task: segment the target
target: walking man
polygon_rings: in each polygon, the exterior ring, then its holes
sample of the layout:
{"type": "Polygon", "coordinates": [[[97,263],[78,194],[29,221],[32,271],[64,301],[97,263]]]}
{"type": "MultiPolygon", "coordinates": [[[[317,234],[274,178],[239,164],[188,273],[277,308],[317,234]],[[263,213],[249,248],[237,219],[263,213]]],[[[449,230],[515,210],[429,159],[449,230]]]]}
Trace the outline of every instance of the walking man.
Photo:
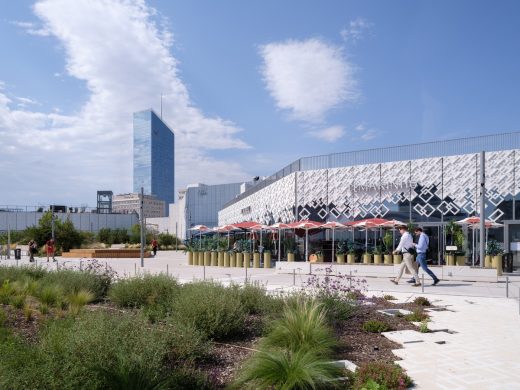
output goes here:
{"type": "Polygon", "coordinates": [[[391,279],[391,282],[397,285],[403,274],[406,267],[411,274],[412,274],[415,281],[414,286],[420,286],[419,278],[416,270],[413,264],[413,255],[408,251],[413,250],[414,244],[413,239],[406,226],[400,226],[399,229],[401,236],[401,238],[398,246],[393,253],[396,254],[403,253],[403,261],[401,265],[398,277],[395,279],[391,279]]]}
{"type": "Polygon", "coordinates": [[[152,248],[153,252],[153,256],[155,257],[157,253],[158,247],[158,243],[156,239],[154,238],[151,243],[152,248]]]}
{"type": "Polygon", "coordinates": [[[437,277],[428,267],[427,263],[426,254],[428,249],[429,241],[429,237],[423,232],[422,228],[418,227],[415,230],[415,235],[419,237],[418,239],[418,243],[414,245],[417,252],[417,256],[416,260],[425,273],[427,273],[433,280],[433,286],[437,285],[440,281],[437,277]]]}

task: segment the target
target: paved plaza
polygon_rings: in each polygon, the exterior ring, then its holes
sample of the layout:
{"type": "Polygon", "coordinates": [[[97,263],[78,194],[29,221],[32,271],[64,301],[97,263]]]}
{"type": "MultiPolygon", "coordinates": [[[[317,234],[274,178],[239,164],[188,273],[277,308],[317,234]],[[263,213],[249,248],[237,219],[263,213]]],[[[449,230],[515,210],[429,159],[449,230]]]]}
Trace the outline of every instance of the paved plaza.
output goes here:
{"type": "MultiPolygon", "coordinates": [[[[510,276],[508,290],[509,298],[506,298],[506,284],[501,277],[499,283],[479,282],[444,281],[437,286],[429,286],[430,280],[426,280],[423,293],[422,287],[414,287],[404,282],[397,286],[390,283],[388,278],[366,277],[368,296],[390,294],[398,298],[398,302],[412,301],[418,295],[427,297],[437,306],[445,307],[447,311],[432,311],[429,328],[436,332],[424,334],[415,331],[391,332],[386,336],[402,344],[403,348],[395,351],[396,355],[403,359],[397,362],[407,370],[419,389],[520,389],[520,308],[518,299],[520,284],[520,276],[510,276]]],[[[207,279],[226,283],[243,283],[245,279],[263,284],[269,291],[288,291],[303,286],[309,276],[303,273],[279,273],[275,269],[233,268],[188,266],[186,255],[181,252],[158,252],[157,258],[144,259],[145,267],[140,268],[140,259],[101,259],[101,263],[110,265],[122,278],[145,273],[168,273],[183,282],[207,279]]],[[[64,259],[58,258],[58,262],[48,262],[44,259],[38,259],[38,264],[51,269],[74,266],[84,266],[88,259],[64,259]]],[[[25,256],[22,261],[0,260],[0,265],[16,264],[20,266],[29,264],[25,256]]]]}

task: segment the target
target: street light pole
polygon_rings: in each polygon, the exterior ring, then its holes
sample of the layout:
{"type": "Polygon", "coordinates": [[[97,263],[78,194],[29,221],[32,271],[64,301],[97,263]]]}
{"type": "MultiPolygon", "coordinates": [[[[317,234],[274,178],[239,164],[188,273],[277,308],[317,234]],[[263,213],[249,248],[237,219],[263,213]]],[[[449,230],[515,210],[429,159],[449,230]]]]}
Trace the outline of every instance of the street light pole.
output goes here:
{"type": "Polygon", "coordinates": [[[144,189],[145,188],[141,187],[140,202],[140,244],[141,242],[140,249],[141,267],[144,267],[144,249],[145,241],[144,228],[145,230],[144,223],[144,189]]]}
{"type": "Polygon", "coordinates": [[[480,233],[480,266],[484,268],[485,248],[485,194],[485,153],[483,150],[480,154],[480,222],[480,233]]]}
{"type": "Polygon", "coordinates": [[[51,208],[51,236],[54,241],[55,239],[55,234],[54,217],[54,205],[52,205],[51,208]]]}
{"type": "Polygon", "coordinates": [[[7,241],[7,251],[6,258],[9,259],[10,259],[11,238],[10,235],[10,217],[9,212],[6,213],[7,217],[7,230],[8,228],[7,234],[8,232],[7,241]]]}

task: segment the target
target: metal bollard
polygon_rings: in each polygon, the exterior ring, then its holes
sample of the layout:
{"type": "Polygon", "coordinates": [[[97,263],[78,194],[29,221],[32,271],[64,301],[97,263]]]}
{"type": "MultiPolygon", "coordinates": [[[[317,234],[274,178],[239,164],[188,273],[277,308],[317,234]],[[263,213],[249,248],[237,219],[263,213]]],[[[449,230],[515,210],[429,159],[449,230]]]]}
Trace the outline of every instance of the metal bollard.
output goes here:
{"type": "Polygon", "coordinates": [[[206,266],[204,263],[203,270],[203,279],[205,282],[206,278],[206,266]]]}
{"type": "Polygon", "coordinates": [[[352,272],[350,269],[350,278],[349,276],[350,289],[352,289],[352,272]]]}
{"type": "Polygon", "coordinates": [[[295,269],[293,269],[293,286],[295,286],[295,269]]]}
{"type": "Polygon", "coordinates": [[[134,264],[134,274],[136,277],[137,273],[137,266],[135,262],[134,264]]]}
{"type": "Polygon", "coordinates": [[[510,277],[506,276],[506,298],[510,297],[509,296],[509,278],[510,277]]]}
{"type": "Polygon", "coordinates": [[[108,264],[109,263],[105,262],[105,270],[108,271],[108,264]]]}
{"type": "Polygon", "coordinates": [[[309,274],[312,275],[312,263],[309,262],[309,274]]]}
{"type": "Polygon", "coordinates": [[[422,289],[422,293],[424,293],[424,274],[423,272],[422,277],[421,285],[422,289]]]}
{"type": "Polygon", "coordinates": [[[16,260],[16,266],[18,267],[19,266],[18,262],[20,261],[16,260]]]}
{"type": "Polygon", "coordinates": [[[82,260],[80,260],[80,271],[82,271],[82,260]]]}
{"type": "Polygon", "coordinates": [[[243,269],[245,269],[245,282],[247,285],[248,281],[248,280],[247,267],[243,269]]]}
{"type": "Polygon", "coordinates": [[[170,265],[166,264],[166,275],[169,276],[169,266],[170,265]]]}

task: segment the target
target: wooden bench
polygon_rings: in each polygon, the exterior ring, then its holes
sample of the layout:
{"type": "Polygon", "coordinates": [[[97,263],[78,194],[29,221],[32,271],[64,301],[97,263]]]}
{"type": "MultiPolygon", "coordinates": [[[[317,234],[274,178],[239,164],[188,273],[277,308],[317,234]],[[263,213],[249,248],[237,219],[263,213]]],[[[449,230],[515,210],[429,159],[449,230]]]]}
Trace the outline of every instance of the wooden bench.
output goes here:
{"type": "MultiPolygon", "coordinates": [[[[62,257],[67,258],[140,258],[140,249],[131,248],[127,248],[117,249],[109,248],[111,249],[72,249],[68,252],[62,253],[62,257]]],[[[144,257],[148,258],[152,256],[149,251],[144,251],[144,257]]]]}

